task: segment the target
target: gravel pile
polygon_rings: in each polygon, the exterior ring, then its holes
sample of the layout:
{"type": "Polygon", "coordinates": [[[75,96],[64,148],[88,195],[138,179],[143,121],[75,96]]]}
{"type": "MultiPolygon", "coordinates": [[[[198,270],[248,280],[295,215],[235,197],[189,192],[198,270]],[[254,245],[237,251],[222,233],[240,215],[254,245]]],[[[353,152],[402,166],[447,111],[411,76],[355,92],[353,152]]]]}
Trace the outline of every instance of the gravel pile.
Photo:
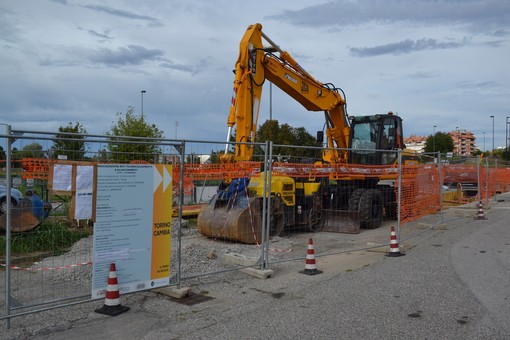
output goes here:
{"type": "Polygon", "coordinates": [[[74,244],[68,252],[59,256],[48,257],[39,262],[35,262],[30,268],[32,271],[51,270],[53,274],[51,277],[53,281],[70,281],[79,282],[90,281],[92,277],[92,273],[91,269],[92,265],[93,241],[93,236],[88,236],[90,237],[80,239],[79,241],[74,244]]]}
{"type": "MultiPolygon", "coordinates": [[[[210,273],[232,267],[232,265],[226,265],[224,259],[225,254],[237,254],[252,259],[259,259],[262,253],[262,244],[249,245],[217,239],[210,239],[198,233],[196,227],[184,219],[181,225],[181,277],[194,276],[205,273],[210,273]]],[[[92,276],[93,246],[93,235],[76,242],[68,252],[62,255],[49,257],[33,264],[29,270],[36,272],[44,270],[51,271],[52,275],[46,275],[54,282],[91,282],[92,276]]],[[[293,248],[294,245],[292,239],[288,237],[275,237],[270,240],[269,251],[270,257],[276,259],[283,259],[297,256],[293,248]]],[[[171,258],[171,275],[174,279],[179,265],[177,254],[178,250],[178,221],[174,220],[172,231],[171,258]]]]}

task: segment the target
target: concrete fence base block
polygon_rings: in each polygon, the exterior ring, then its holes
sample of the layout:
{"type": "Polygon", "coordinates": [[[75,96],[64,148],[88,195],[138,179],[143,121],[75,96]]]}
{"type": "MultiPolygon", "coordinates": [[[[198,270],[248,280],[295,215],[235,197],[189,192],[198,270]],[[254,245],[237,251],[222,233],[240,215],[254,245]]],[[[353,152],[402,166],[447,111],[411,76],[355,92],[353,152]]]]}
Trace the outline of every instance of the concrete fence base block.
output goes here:
{"type": "Polygon", "coordinates": [[[268,269],[258,269],[250,267],[246,268],[240,269],[240,271],[246,274],[262,279],[266,279],[270,277],[274,274],[274,270],[268,269]]]}
{"type": "Polygon", "coordinates": [[[173,287],[163,287],[165,288],[160,288],[154,289],[151,291],[164,295],[169,296],[173,298],[180,299],[189,296],[191,291],[191,287],[183,287],[179,288],[173,287]]]}
{"type": "Polygon", "coordinates": [[[432,227],[432,224],[424,223],[418,223],[417,228],[418,229],[427,229],[432,227]]]}
{"type": "Polygon", "coordinates": [[[435,226],[434,229],[437,230],[446,230],[448,229],[446,224],[439,224],[435,226]]]}
{"type": "Polygon", "coordinates": [[[369,247],[372,249],[367,249],[367,251],[374,252],[387,253],[389,250],[389,246],[385,245],[382,245],[377,243],[367,242],[367,247],[369,247]]]}
{"type": "Polygon", "coordinates": [[[247,266],[251,266],[256,264],[258,260],[257,258],[253,258],[243,255],[235,253],[228,253],[224,255],[223,256],[223,262],[226,264],[234,265],[247,266]]]}

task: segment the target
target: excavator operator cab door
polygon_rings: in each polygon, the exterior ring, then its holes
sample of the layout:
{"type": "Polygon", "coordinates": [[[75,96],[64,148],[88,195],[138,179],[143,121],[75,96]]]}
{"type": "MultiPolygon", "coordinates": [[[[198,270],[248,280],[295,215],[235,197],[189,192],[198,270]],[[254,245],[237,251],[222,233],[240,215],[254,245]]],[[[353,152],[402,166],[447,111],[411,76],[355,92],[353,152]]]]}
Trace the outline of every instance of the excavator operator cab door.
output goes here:
{"type": "Polygon", "coordinates": [[[383,151],[380,152],[381,156],[380,162],[379,164],[385,165],[389,165],[397,163],[398,159],[398,154],[396,151],[403,148],[402,126],[400,117],[391,115],[385,115],[381,117],[381,121],[380,125],[381,129],[380,134],[380,144],[378,148],[383,151]]]}
{"type": "Polygon", "coordinates": [[[354,164],[377,165],[389,165],[397,162],[398,156],[396,150],[403,149],[402,124],[400,117],[390,114],[386,115],[381,115],[353,117],[351,121],[351,130],[349,144],[350,149],[349,154],[349,163],[354,164]]]}

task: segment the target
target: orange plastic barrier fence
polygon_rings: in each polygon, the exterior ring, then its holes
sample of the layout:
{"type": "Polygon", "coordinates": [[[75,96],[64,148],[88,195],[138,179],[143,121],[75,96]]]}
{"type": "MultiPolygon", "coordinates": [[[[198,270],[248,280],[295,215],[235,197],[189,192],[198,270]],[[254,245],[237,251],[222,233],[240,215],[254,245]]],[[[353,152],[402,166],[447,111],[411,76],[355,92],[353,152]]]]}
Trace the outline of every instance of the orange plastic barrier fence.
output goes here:
{"type": "Polygon", "coordinates": [[[273,174],[292,177],[307,178],[329,178],[335,180],[362,179],[372,177],[377,177],[383,179],[393,179],[398,177],[399,169],[397,165],[383,166],[353,165],[343,164],[312,164],[290,163],[285,163],[275,162],[273,165],[273,174]]]}
{"type": "Polygon", "coordinates": [[[22,179],[37,179],[46,180],[48,179],[50,166],[53,161],[48,159],[32,158],[23,158],[22,163],[23,172],[22,179]]]}
{"type": "MultiPolygon", "coordinates": [[[[261,171],[261,162],[239,162],[237,163],[211,164],[184,164],[184,177],[193,180],[219,180],[252,177],[261,171]]],[[[181,167],[179,163],[173,167],[173,172],[174,180],[178,181],[180,177],[180,173],[181,167]]]]}
{"type": "Polygon", "coordinates": [[[494,191],[500,193],[505,192],[509,192],[510,190],[510,168],[497,168],[496,170],[494,187],[494,191]]]}
{"type": "MultiPolygon", "coordinates": [[[[433,164],[421,164],[402,167],[401,210],[401,221],[405,222],[414,220],[425,215],[436,212],[440,209],[439,171],[437,166],[433,164]]],[[[397,180],[400,171],[398,166],[366,166],[339,164],[316,164],[284,163],[274,162],[272,172],[276,175],[284,175],[296,178],[329,178],[335,180],[361,179],[373,177],[397,180]]],[[[261,171],[262,163],[258,162],[240,162],[236,163],[214,164],[184,164],[184,188],[185,194],[192,194],[194,181],[215,180],[221,180],[248,177],[252,177],[261,171]]],[[[480,166],[480,191],[482,197],[474,196],[471,200],[489,198],[496,193],[510,191],[510,168],[488,168],[480,166]]],[[[467,184],[478,186],[478,168],[476,164],[450,164],[441,166],[444,184],[457,184],[461,187],[467,184]]],[[[22,160],[23,179],[29,178],[47,180],[50,166],[56,161],[45,159],[26,158],[22,160]]],[[[181,164],[173,165],[173,174],[174,188],[178,188],[179,184],[181,164]]],[[[148,163],[143,161],[133,161],[130,163],[148,163]]],[[[399,190],[395,189],[397,195],[399,190]]]]}
{"type": "MultiPolygon", "coordinates": [[[[403,166],[403,173],[408,173],[414,176],[403,176],[402,181],[401,196],[401,222],[408,222],[429,214],[437,212],[440,208],[440,187],[439,183],[440,179],[437,167],[433,165],[420,165],[411,167],[403,166]]],[[[398,198],[398,188],[396,187],[396,195],[398,198]]]]}

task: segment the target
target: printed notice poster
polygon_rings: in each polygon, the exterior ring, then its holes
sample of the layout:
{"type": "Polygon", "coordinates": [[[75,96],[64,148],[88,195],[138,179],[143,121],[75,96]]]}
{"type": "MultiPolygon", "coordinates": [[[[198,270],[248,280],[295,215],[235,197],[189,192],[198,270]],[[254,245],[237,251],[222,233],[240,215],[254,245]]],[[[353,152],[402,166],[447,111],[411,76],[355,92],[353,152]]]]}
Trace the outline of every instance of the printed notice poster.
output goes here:
{"type": "Polygon", "coordinates": [[[75,207],[74,218],[78,220],[81,219],[92,219],[93,176],[93,171],[94,167],[91,165],[89,166],[77,166],[76,171],[76,184],[75,207]]]}
{"type": "Polygon", "coordinates": [[[94,226],[94,254],[92,282],[92,299],[105,298],[110,265],[115,263],[119,292],[122,294],[169,285],[170,269],[170,254],[172,211],[172,188],[171,165],[121,164],[99,164],[97,168],[96,205],[96,220],[94,226]]]}
{"type": "Polygon", "coordinates": [[[53,178],[52,189],[55,191],[72,191],[72,165],[60,164],[55,164],[53,170],[53,178]]]}

